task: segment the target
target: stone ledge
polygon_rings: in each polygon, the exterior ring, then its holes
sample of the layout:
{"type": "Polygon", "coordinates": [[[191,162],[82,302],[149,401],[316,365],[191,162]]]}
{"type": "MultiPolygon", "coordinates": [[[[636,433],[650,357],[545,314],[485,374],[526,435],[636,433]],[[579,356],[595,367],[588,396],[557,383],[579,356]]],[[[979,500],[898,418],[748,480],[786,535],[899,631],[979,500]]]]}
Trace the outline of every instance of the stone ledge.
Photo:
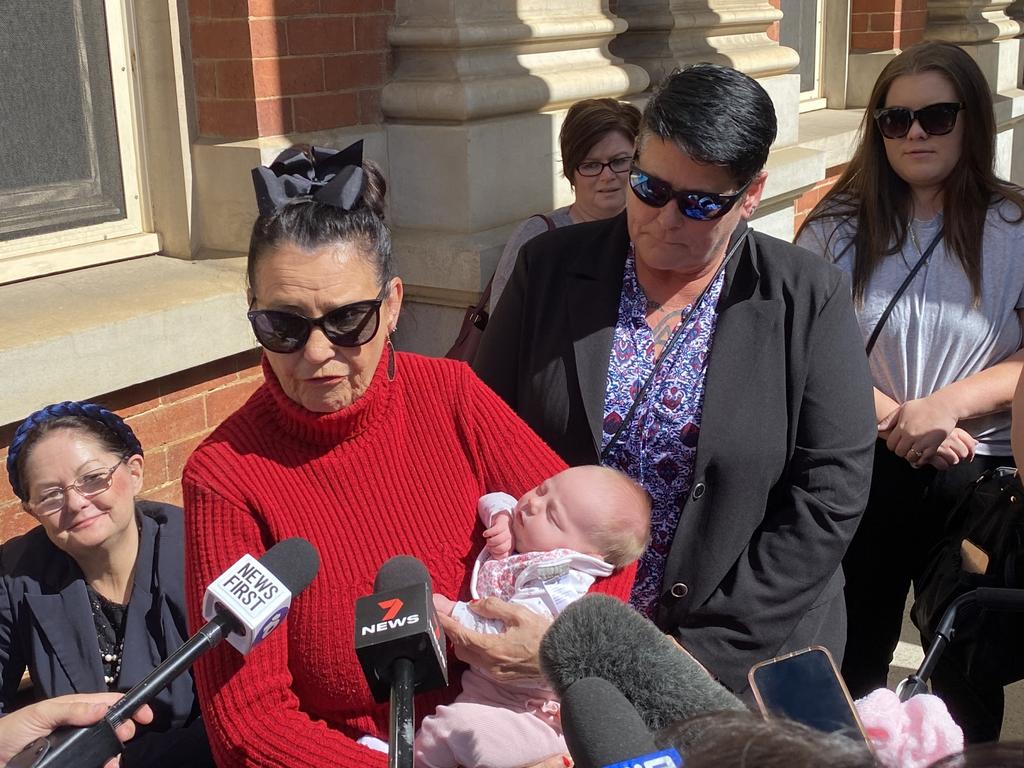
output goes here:
{"type": "Polygon", "coordinates": [[[42,405],[60,400],[91,398],[252,349],[256,344],[245,317],[244,259],[230,258],[191,262],[160,256],[152,256],[0,286],[0,325],[6,329],[0,340],[0,425],[15,422],[42,405]]]}
{"type": "Polygon", "coordinates": [[[824,109],[801,114],[799,120],[799,136],[798,145],[803,148],[814,149],[824,153],[826,168],[832,168],[848,162],[856,145],[864,110],[859,108],[842,110],[824,109]]]}

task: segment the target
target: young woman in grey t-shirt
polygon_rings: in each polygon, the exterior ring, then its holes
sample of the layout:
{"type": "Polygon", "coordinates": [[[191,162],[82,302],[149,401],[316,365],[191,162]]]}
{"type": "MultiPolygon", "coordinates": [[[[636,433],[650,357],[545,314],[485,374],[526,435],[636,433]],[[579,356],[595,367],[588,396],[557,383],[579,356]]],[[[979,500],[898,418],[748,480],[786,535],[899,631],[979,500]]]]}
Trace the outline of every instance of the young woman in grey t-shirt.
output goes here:
{"type": "MultiPolygon", "coordinates": [[[[1010,403],[1024,359],[1021,311],[1024,307],[1024,264],[1019,245],[1024,234],[1024,199],[1019,188],[994,176],[995,123],[989,87],[976,63],[959,46],[929,41],[901,52],[881,73],[869,100],[860,143],[844,173],[798,231],[797,244],[825,255],[850,272],[858,318],[867,341],[912,268],[932,248],[930,255],[894,304],[869,356],[879,430],[872,487],[861,525],[844,561],[849,632],[842,673],[855,697],[885,685],[888,666],[899,638],[908,587],[919,577],[928,552],[962,490],[989,467],[1013,464],[1009,443],[1010,403]]],[[[995,683],[969,678],[948,653],[932,677],[934,689],[942,695],[970,741],[998,739],[1002,718],[1002,688],[995,683]]]]}

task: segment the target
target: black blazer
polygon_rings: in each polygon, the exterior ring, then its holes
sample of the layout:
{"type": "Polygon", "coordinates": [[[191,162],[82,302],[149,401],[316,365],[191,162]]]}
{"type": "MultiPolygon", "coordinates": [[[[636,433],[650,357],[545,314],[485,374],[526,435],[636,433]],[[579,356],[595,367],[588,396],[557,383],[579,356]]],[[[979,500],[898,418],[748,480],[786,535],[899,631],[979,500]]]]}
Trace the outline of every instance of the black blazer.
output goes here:
{"type": "MultiPolygon", "coordinates": [[[[745,692],[749,667],[760,660],[816,643],[827,645],[839,661],[846,641],[840,564],[867,500],[876,430],[869,372],[844,273],[792,244],[750,231],[743,223],[732,236],[748,239],[727,266],[707,373],[704,404],[691,492],[683,507],[667,562],[657,620],[733,691],[745,692]]],[[[554,230],[527,242],[482,340],[473,368],[569,464],[598,463],[608,366],[629,241],[624,213],[616,218],[554,230]]]]}
{"type": "MultiPolygon", "coordinates": [[[[94,624],[83,574],[74,559],[52,544],[41,526],[0,545],[0,709],[10,712],[25,668],[29,669],[36,701],[64,694],[106,691],[94,624]]],[[[184,546],[183,513],[179,507],[140,500],[135,507],[141,523],[140,547],[127,615],[118,690],[128,691],[188,639],[184,589],[184,546]]],[[[154,721],[125,746],[124,766],[213,766],[191,676],[187,670],[153,700],[154,721]]]]}

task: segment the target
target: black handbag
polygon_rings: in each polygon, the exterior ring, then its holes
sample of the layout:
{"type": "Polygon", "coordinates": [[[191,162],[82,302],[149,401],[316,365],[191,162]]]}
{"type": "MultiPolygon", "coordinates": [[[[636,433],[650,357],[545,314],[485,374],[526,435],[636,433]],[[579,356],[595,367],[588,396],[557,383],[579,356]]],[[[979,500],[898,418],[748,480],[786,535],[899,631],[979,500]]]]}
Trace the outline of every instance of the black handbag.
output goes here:
{"type": "MultiPolygon", "coordinates": [[[[942,537],[927,556],[926,563],[918,582],[911,617],[926,644],[930,644],[943,613],[953,599],[977,587],[1024,587],[1024,488],[1014,468],[1001,467],[986,472],[966,489],[950,514],[942,537]]],[[[1024,614],[980,609],[966,605],[958,616],[955,635],[945,654],[952,657],[970,678],[1006,685],[1024,678],[1024,653],[1020,651],[1024,638],[1024,614]]]]}

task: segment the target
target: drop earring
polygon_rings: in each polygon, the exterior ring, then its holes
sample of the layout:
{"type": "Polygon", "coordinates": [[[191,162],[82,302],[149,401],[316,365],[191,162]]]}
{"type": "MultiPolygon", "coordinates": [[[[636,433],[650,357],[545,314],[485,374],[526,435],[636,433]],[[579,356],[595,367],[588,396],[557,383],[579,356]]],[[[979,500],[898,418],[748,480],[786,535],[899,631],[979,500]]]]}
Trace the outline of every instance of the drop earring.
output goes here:
{"type": "Polygon", "coordinates": [[[391,338],[391,333],[397,329],[392,329],[388,334],[386,342],[387,352],[389,356],[387,367],[387,373],[388,381],[393,381],[395,377],[396,353],[391,338]]]}

